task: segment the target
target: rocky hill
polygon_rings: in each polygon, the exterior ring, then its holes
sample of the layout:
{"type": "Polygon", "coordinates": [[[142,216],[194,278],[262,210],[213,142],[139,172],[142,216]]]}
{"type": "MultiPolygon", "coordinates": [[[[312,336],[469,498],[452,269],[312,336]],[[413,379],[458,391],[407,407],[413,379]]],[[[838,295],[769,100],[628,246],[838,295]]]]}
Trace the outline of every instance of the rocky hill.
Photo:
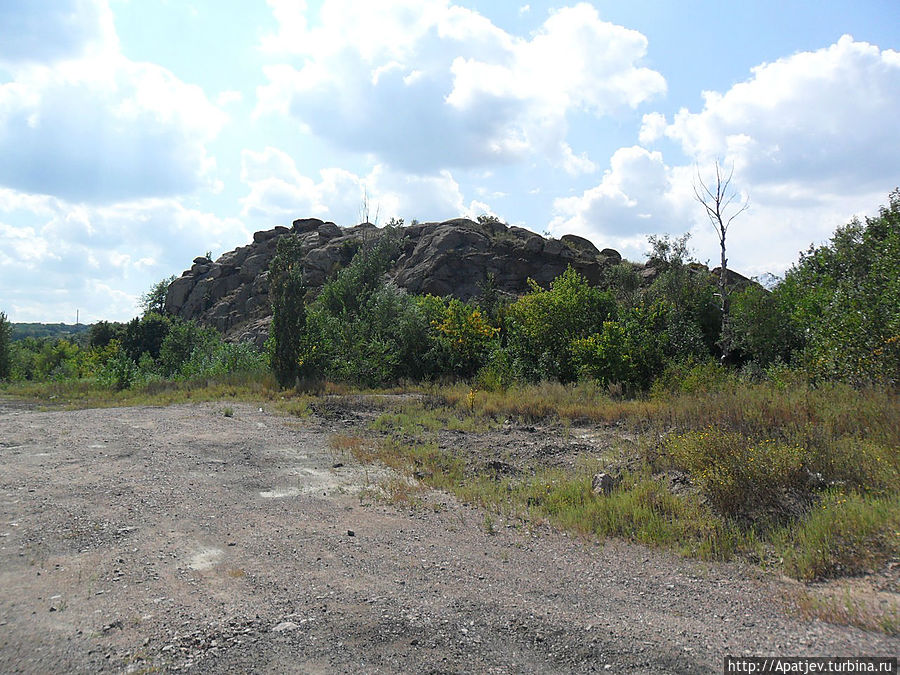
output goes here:
{"type": "MultiPolygon", "coordinates": [[[[393,282],[412,293],[454,296],[466,300],[480,296],[490,276],[498,293],[519,295],[528,289],[527,279],[531,278],[545,287],[570,265],[594,284],[601,279],[605,267],[621,262],[621,254],[611,249],[600,250],[586,239],[573,235],[565,235],[559,239],[547,239],[529,230],[496,222],[477,222],[466,219],[455,219],[450,221],[416,224],[402,228],[403,251],[390,273],[393,282]]],[[[382,230],[368,223],[349,228],[316,219],[298,219],[291,228],[281,227],[255,233],[252,243],[224,254],[216,262],[202,256],[194,259],[193,265],[171,284],[166,301],[167,313],[215,327],[232,339],[246,339],[261,344],[266,338],[271,317],[267,278],[269,265],[280,237],[293,233],[300,238],[305,256],[303,262],[305,282],[312,290],[321,286],[334,272],[347,264],[360,245],[381,235],[382,230]]],[[[646,267],[641,272],[646,279],[656,274],[654,268],[646,267]]]]}

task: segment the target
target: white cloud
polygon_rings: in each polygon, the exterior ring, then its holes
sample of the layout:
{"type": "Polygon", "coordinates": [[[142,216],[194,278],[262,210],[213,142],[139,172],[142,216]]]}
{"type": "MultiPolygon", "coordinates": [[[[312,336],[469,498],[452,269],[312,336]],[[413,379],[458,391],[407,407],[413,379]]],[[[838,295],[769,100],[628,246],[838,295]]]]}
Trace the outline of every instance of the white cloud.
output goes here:
{"type": "Polygon", "coordinates": [[[664,232],[676,221],[685,215],[685,201],[677,189],[678,179],[665,164],[661,153],[649,151],[639,146],[618,149],[611,158],[609,168],[598,185],[583,192],[581,196],[559,198],[554,201],[555,216],[550,229],[556,234],[571,232],[603,241],[627,238],[640,234],[664,232]]]}
{"type": "MultiPolygon", "coordinates": [[[[692,233],[691,245],[698,259],[717,267],[720,253],[717,236],[693,194],[694,166],[665,164],[661,153],[635,146],[616,150],[601,182],[578,196],[556,198],[550,230],[557,236],[570,232],[586,237],[600,247],[611,246],[631,260],[642,260],[648,250],[647,235],[692,233]]],[[[769,273],[782,274],[810,244],[823,244],[837,227],[844,225],[855,215],[864,216],[876,212],[878,205],[886,201],[887,194],[860,189],[856,194],[817,194],[815,200],[798,198],[791,188],[775,185],[757,184],[741,179],[734,182],[739,197],[728,213],[734,213],[749,191],[751,198],[750,209],[739,215],[728,229],[727,242],[728,266],[750,277],[769,273]]],[[[707,180],[712,173],[701,170],[707,180]]]]}
{"type": "Polygon", "coordinates": [[[100,207],[53,202],[46,211],[36,213],[0,203],[0,238],[8,244],[0,248],[0,294],[6,311],[14,321],[73,321],[76,308],[85,322],[101,319],[127,320],[137,314],[139,296],[158,280],[189,267],[193,258],[209,250],[219,253],[249,242],[250,234],[241,221],[187,208],[173,199],[152,199],[100,207]]]}
{"type": "Polygon", "coordinates": [[[117,51],[118,45],[112,14],[106,2],[102,0],[56,0],[52,3],[18,2],[11,0],[0,3],[0,64],[48,64],[61,60],[78,58],[91,54],[95,56],[117,51]]]}
{"type": "MultiPolygon", "coordinates": [[[[816,200],[819,194],[854,194],[877,191],[886,193],[900,181],[900,165],[895,154],[900,127],[900,53],[863,42],[856,42],[846,34],[834,45],[812,52],[804,52],[755,67],[751,78],[724,93],[704,92],[705,108],[697,114],[681,109],[664,133],[681,144],[687,154],[705,160],[718,155],[734,159],[740,178],[752,184],[755,191],[764,186],[791,199],[816,200]]],[[[653,128],[658,130],[658,119],[654,117],[653,128]]]]}
{"type": "Polygon", "coordinates": [[[576,156],[568,143],[562,143],[561,147],[563,154],[562,165],[566,172],[573,176],[581,174],[592,173],[596,171],[596,164],[588,158],[586,153],[576,156]]]}
{"type": "Polygon", "coordinates": [[[279,64],[266,67],[267,84],[258,90],[257,115],[272,111],[290,114],[307,130],[349,150],[375,153],[381,161],[405,170],[418,171],[518,162],[538,153],[557,164],[582,172],[587,166],[566,143],[568,114],[577,111],[601,116],[621,108],[634,107],[666,90],[661,74],[639,65],[648,45],[644,35],[601,20],[595,8],[585,3],[555,11],[529,40],[509,34],[478,13],[443,0],[404,0],[388,3],[354,3],[349,0],[324,0],[315,24],[309,14],[280,0],[269,0],[281,31],[262,40],[264,49],[281,52],[299,61],[298,65],[279,64]]]}
{"type": "Polygon", "coordinates": [[[64,53],[36,51],[34,60],[16,52],[6,62],[11,77],[0,88],[0,184],[22,192],[57,196],[72,202],[108,203],[117,200],[188,193],[202,185],[215,185],[211,175],[215,162],[207,155],[205,145],[225,124],[225,114],[208,101],[201,88],[182,82],[169,71],[155,64],[132,62],[120,54],[105,3],[72,1],[67,8],[47,11],[41,3],[26,3],[12,13],[23,30],[32,32],[20,38],[23,44],[55,39],[57,33],[73,25],[83,45],[69,44],[64,53]],[[77,10],[91,8],[83,17],[77,10]]]}
{"type": "MultiPolygon", "coordinates": [[[[704,92],[704,108],[696,114],[682,109],[669,124],[660,113],[644,114],[638,139],[648,145],[665,136],[677,142],[708,179],[714,158],[734,167],[734,187],[752,200],[750,210],[740,215],[728,232],[728,265],[746,274],[783,273],[811,243],[821,244],[854,215],[873,213],[900,181],[900,164],[896,159],[896,140],[900,132],[900,54],[845,37],[825,49],[800,53],[753,68],[751,77],[724,92],[704,92]]],[[[639,243],[648,233],[692,233],[698,256],[718,264],[718,241],[700,206],[691,197],[696,165],[667,165],[660,154],[637,146],[616,151],[601,182],[581,195],[555,200],[553,232],[572,231],[640,254],[639,243]]]]}
{"type": "Polygon", "coordinates": [[[394,217],[439,220],[465,215],[474,216],[490,210],[486,204],[476,201],[466,204],[458,184],[447,170],[428,175],[414,175],[377,165],[364,177],[336,167],[321,169],[316,180],[301,174],[290,155],[278,149],[269,147],[261,152],[246,150],[242,153],[242,180],[248,185],[249,193],[242,201],[244,217],[256,223],[287,224],[297,217],[319,217],[347,227],[363,220],[364,201],[368,199],[369,219],[383,223],[394,217]]]}
{"type": "Polygon", "coordinates": [[[641,128],[639,134],[639,140],[642,144],[647,145],[651,144],[663,136],[666,130],[667,124],[665,116],[658,112],[654,112],[643,115],[641,128]]]}
{"type": "Polygon", "coordinates": [[[227,90],[219,93],[216,98],[216,102],[218,106],[223,107],[243,101],[243,96],[242,92],[235,90],[227,90]]]}

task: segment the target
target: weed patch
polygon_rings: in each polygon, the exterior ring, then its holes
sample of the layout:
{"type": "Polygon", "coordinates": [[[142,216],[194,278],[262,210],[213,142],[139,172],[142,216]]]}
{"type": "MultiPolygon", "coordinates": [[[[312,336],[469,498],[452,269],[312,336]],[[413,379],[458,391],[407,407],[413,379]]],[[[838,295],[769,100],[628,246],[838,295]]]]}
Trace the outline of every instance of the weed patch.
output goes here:
{"type": "Polygon", "coordinates": [[[900,554],[900,494],[895,493],[889,496],[867,495],[830,491],[806,517],[772,537],[780,548],[786,573],[801,579],[810,580],[863,573],[875,569],[885,561],[900,554]]]}

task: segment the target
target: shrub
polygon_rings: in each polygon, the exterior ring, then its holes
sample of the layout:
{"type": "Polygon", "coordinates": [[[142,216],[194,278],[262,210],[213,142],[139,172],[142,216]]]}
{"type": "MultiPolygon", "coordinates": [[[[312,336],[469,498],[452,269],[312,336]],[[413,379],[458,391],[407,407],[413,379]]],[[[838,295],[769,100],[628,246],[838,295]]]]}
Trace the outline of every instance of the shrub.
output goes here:
{"type": "Polygon", "coordinates": [[[183,372],[191,361],[198,361],[209,360],[222,344],[222,338],[214,329],[203,327],[193,321],[187,321],[175,320],[163,341],[160,349],[159,360],[160,369],[166,377],[184,376],[188,373],[183,372]]]}
{"type": "Polygon", "coordinates": [[[808,580],[867,572],[900,553],[900,497],[897,493],[885,497],[869,496],[852,493],[832,492],[824,497],[821,503],[792,532],[783,534],[782,552],[786,571],[797,578],[808,580]]]}
{"type": "Polygon", "coordinates": [[[150,312],[139,318],[134,318],[125,325],[121,341],[122,349],[133,361],[138,361],[143,353],[148,353],[154,360],[159,357],[162,344],[172,325],[170,318],[154,312],[150,312]]]}
{"type": "Polygon", "coordinates": [[[500,330],[493,326],[478,307],[454,298],[444,300],[430,296],[416,298],[416,305],[423,313],[428,326],[430,349],[422,371],[425,376],[452,376],[468,378],[484,365],[492,352],[500,345],[496,338],[500,330]]]}
{"type": "Polygon", "coordinates": [[[819,378],[844,380],[855,385],[880,383],[892,386],[900,382],[900,188],[891,193],[888,207],[882,207],[878,216],[866,219],[865,224],[855,220],[836,231],[829,244],[808,250],[775,290],[775,294],[790,311],[792,329],[804,337],[803,363],[808,370],[819,378]]]}
{"type": "Polygon", "coordinates": [[[97,378],[100,384],[118,391],[129,388],[135,383],[138,375],[138,366],[121,348],[118,342],[114,342],[110,345],[114,347],[109,357],[101,368],[97,378]]]}
{"type": "Polygon", "coordinates": [[[755,442],[739,433],[720,431],[710,427],[704,430],[670,437],[665,443],[665,450],[676,468],[687,471],[714,509],[720,514],[741,519],[771,521],[794,515],[791,510],[808,484],[808,475],[805,471],[803,449],[795,445],[771,439],[755,442]]]}
{"type": "Polygon", "coordinates": [[[519,375],[527,380],[554,379],[563,382],[571,382],[577,379],[578,364],[573,351],[573,342],[602,331],[604,322],[616,317],[616,303],[610,294],[588,284],[587,280],[570,266],[565,272],[552,282],[549,290],[545,290],[530,280],[531,291],[509,306],[506,313],[507,350],[519,375]]]}

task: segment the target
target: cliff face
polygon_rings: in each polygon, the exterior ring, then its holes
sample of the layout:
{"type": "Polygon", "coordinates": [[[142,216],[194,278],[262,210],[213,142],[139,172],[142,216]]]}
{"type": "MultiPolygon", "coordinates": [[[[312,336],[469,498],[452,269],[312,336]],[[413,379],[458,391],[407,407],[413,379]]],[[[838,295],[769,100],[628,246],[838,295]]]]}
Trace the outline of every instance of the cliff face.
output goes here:
{"type": "MultiPolygon", "coordinates": [[[[394,283],[412,293],[456,296],[464,301],[479,296],[491,275],[495,289],[502,293],[517,295],[526,291],[528,277],[545,287],[570,265],[592,282],[599,282],[604,267],[621,261],[621,256],[612,249],[599,250],[588,240],[567,234],[559,240],[547,239],[528,230],[499,223],[478,223],[464,218],[437,223],[425,223],[402,228],[403,252],[389,273],[394,283]]],[[[317,219],[295,220],[292,228],[280,227],[255,233],[252,243],[224,254],[216,261],[196,257],[192,267],[170,285],[166,302],[166,312],[215,327],[232,339],[248,339],[260,344],[266,339],[271,313],[268,291],[268,268],[280,237],[294,233],[302,242],[304,278],[310,289],[320,287],[335,271],[348,264],[358,246],[380,235],[381,230],[367,223],[346,229],[317,219]]]]}

